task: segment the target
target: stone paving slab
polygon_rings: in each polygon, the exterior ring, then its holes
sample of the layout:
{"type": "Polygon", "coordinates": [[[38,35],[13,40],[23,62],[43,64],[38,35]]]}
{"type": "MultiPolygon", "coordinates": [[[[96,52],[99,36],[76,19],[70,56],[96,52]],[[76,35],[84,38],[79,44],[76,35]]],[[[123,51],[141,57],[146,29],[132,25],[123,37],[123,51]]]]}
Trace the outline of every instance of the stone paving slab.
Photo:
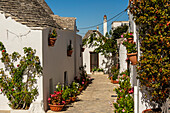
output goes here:
{"type": "MultiPolygon", "coordinates": [[[[89,84],[89,85],[86,90],[85,90],[78,96],[77,101],[69,105],[67,105],[65,111],[57,112],[59,113],[114,113],[114,108],[112,102],[113,104],[114,99],[116,99],[116,92],[112,90],[118,87],[118,84],[112,84],[108,78],[107,79],[107,75],[103,75],[99,74],[96,75],[90,75],[94,80],[93,79],[92,84],[89,84]]],[[[50,110],[46,113],[56,113],[56,112],[50,111],[50,110]]]]}

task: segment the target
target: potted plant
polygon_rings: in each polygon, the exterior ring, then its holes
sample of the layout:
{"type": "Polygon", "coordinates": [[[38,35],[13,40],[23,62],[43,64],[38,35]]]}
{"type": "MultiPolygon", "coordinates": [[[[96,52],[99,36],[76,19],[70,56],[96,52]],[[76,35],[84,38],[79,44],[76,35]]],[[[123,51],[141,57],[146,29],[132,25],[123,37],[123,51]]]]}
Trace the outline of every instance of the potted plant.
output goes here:
{"type": "Polygon", "coordinates": [[[67,86],[65,86],[63,92],[62,97],[64,101],[65,99],[66,105],[70,103],[71,99],[69,98],[71,93],[71,89],[67,86]]]}
{"type": "Polygon", "coordinates": [[[126,38],[129,43],[133,43],[133,33],[131,31],[130,33],[128,32],[126,33],[125,33],[122,35],[121,36],[122,38],[126,38]]]}
{"type": "Polygon", "coordinates": [[[67,56],[71,56],[73,51],[72,45],[70,43],[67,48],[67,56]]]}
{"type": "Polygon", "coordinates": [[[71,99],[73,103],[76,99],[77,97],[77,94],[81,93],[78,91],[79,85],[78,83],[74,82],[72,82],[71,86],[70,84],[71,92],[70,90],[71,94],[71,99]]]}
{"type": "Polygon", "coordinates": [[[55,37],[57,37],[57,33],[55,29],[52,31],[53,32],[49,34],[49,36],[48,40],[49,44],[48,45],[53,47],[57,38],[55,37]]]}
{"type": "Polygon", "coordinates": [[[132,65],[136,65],[137,63],[137,54],[136,43],[135,42],[131,43],[129,43],[126,39],[125,41],[124,39],[123,44],[126,48],[127,50],[127,56],[130,61],[131,61],[132,65]]]}
{"type": "Polygon", "coordinates": [[[63,96],[63,90],[62,89],[64,88],[62,88],[60,83],[58,83],[56,87],[56,91],[54,91],[54,94],[50,94],[50,96],[52,97],[48,98],[49,105],[51,110],[54,111],[61,111],[63,108],[65,104],[65,99],[64,101],[62,94],[63,96]]]}
{"type": "Polygon", "coordinates": [[[111,75],[112,73],[111,79],[111,83],[118,84],[119,81],[117,81],[119,73],[119,71],[118,67],[114,66],[113,66],[111,70],[111,75]]]}
{"type": "Polygon", "coordinates": [[[38,77],[42,74],[42,68],[40,62],[40,60],[38,56],[35,56],[36,52],[36,50],[34,50],[30,47],[24,47],[24,56],[21,57],[20,53],[14,52],[12,54],[8,54],[2,42],[0,42],[0,49],[2,52],[1,62],[5,65],[5,69],[1,69],[0,72],[1,76],[0,77],[0,87],[3,94],[8,98],[9,102],[9,106],[13,109],[20,109],[25,110],[29,109],[29,108],[31,104],[36,98],[38,95],[38,90],[36,86],[37,79],[35,78],[38,77]]]}

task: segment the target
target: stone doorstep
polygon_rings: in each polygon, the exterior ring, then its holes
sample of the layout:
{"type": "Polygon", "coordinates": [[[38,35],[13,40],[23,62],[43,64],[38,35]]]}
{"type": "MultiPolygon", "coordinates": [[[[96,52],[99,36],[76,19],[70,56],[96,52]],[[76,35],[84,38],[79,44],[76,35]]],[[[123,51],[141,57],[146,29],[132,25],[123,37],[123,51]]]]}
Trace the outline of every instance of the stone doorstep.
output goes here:
{"type": "Polygon", "coordinates": [[[0,113],[10,113],[10,110],[0,110],[0,113]]]}

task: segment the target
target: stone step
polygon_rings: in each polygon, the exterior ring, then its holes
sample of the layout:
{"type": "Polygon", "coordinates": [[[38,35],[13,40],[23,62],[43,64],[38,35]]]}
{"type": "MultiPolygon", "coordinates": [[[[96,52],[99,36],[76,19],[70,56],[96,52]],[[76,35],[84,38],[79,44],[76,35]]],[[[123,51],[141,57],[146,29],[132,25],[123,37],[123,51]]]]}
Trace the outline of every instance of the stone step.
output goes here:
{"type": "Polygon", "coordinates": [[[10,110],[0,110],[0,113],[10,113],[10,110]]]}

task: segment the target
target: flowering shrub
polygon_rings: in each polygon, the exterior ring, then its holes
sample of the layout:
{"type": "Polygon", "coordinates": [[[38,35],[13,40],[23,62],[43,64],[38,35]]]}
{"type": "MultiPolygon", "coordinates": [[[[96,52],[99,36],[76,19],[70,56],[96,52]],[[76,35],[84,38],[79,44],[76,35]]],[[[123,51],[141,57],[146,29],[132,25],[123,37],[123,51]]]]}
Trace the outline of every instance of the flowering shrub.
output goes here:
{"type": "Polygon", "coordinates": [[[114,102],[115,112],[116,113],[133,113],[134,111],[134,103],[132,95],[133,93],[133,88],[131,88],[130,80],[129,76],[129,72],[128,71],[124,71],[126,72],[123,72],[120,74],[121,76],[119,80],[119,85],[120,85],[116,90],[115,88],[117,95],[117,100],[115,104],[114,102]]]}
{"type": "Polygon", "coordinates": [[[170,1],[168,0],[141,0],[135,1],[137,0],[131,0],[130,3],[130,11],[133,15],[135,19],[136,24],[140,27],[139,34],[141,42],[141,47],[142,55],[140,58],[139,64],[137,69],[139,74],[138,79],[140,80],[141,88],[145,89],[149,95],[147,95],[143,94],[145,99],[149,103],[154,104],[152,103],[157,103],[159,108],[161,107],[163,103],[165,103],[168,97],[169,97],[170,82],[170,51],[169,53],[170,47],[170,27],[169,14],[170,10],[169,7],[170,1]]]}
{"type": "Polygon", "coordinates": [[[39,76],[42,72],[42,68],[40,64],[40,60],[38,56],[35,56],[36,51],[29,47],[30,48],[25,47],[24,49],[24,53],[25,55],[21,57],[20,53],[14,52],[12,54],[8,54],[2,42],[0,42],[0,49],[2,52],[1,62],[5,65],[5,69],[1,69],[0,72],[1,76],[0,77],[0,86],[2,93],[6,95],[10,103],[9,106],[13,109],[27,109],[29,108],[31,103],[35,100],[37,95],[38,95],[38,90],[36,85],[35,87],[36,82],[37,82],[36,78],[37,74],[39,76]],[[8,71],[9,75],[5,73],[7,73],[8,71]]]}

